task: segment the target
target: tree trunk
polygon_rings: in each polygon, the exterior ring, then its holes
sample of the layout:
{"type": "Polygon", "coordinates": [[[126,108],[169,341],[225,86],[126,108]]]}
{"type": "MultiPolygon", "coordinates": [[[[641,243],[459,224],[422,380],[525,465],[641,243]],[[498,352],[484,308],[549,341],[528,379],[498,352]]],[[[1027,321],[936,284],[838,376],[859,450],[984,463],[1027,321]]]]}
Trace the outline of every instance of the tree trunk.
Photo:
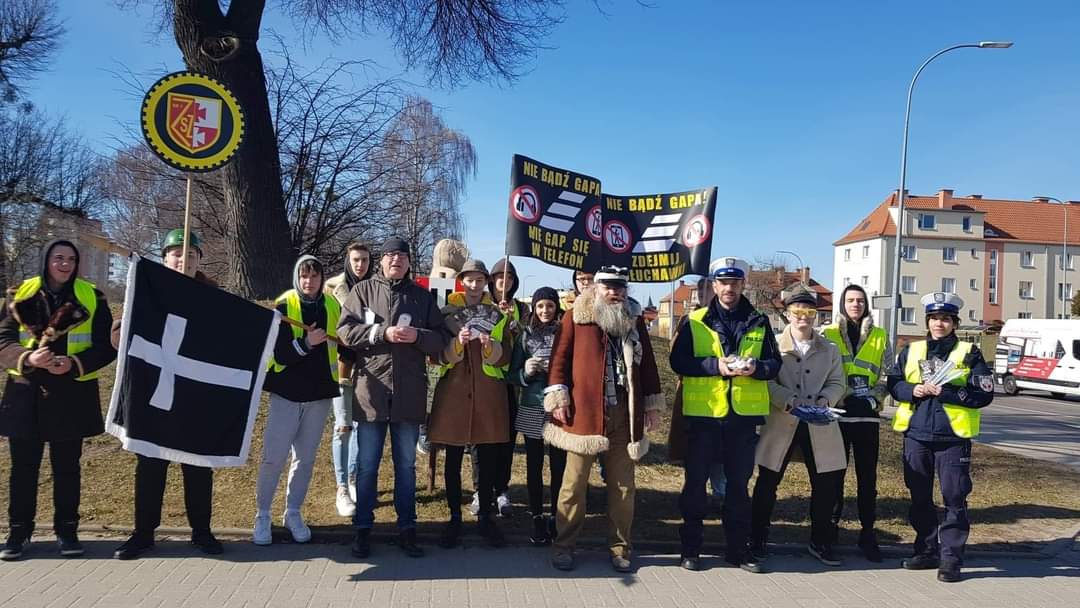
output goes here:
{"type": "Polygon", "coordinates": [[[273,127],[262,60],[256,44],[265,0],[249,0],[231,3],[227,14],[222,13],[216,0],[175,0],[174,35],[188,68],[218,79],[235,95],[244,113],[244,141],[234,158],[221,171],[230,240],[227,244],[230,289],[239,295],[251,298],[271,298],[290,283],[289,275],[297,250],[291,239],[281,184],[278,147],[273,127]]]}

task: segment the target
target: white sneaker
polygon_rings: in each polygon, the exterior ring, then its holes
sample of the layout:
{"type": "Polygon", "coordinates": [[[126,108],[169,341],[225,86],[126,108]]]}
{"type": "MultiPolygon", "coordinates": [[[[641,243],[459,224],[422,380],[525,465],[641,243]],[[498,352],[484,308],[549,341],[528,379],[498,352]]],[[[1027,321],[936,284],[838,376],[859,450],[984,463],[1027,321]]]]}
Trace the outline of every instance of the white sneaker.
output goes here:
{"type": "Polygon", "coordinates": [[[303,543],[310,541],[311,537],[311,530],[304,522],[300,513],[296,511],[286,511],[284,517],[283,524],[289,531],[293,538],[294,542],[303,543]]]}
{"type": "Polygon", "coordinates": [[[468,508],[469,512],[474,516],[478,516],[480,508],[479,497],[478,492],[473,495],[472,501],[468,508]]]}
{"type": "Polygon", "coordinates": [[[348,492],[351,502],[356,503],[356,479],[355,475],[350,475],[348,482],[348,492]]]}
{"type": "Polygon", "coordinates": [[[350,490],[344,486],[338,486],[337,490],[336,501],[337,512],[343,517],[351,517],[355,515],[356,507],[354,500],[350,496],[350,490]]]}
{"type": "Polygon", "coordinates": [[[252,542],[257,545],[264,546],[272,544],[271,521],[271,516],[267,513],[258,513],[255,519],[252,542]]]}
{"type": "Polygon", "coordinates": [[[507,493],[504,492],[498,495],[496,500],[496,504],[498,512],[501,517],[508,518],[512,516],[513,508],[507,493]]]}

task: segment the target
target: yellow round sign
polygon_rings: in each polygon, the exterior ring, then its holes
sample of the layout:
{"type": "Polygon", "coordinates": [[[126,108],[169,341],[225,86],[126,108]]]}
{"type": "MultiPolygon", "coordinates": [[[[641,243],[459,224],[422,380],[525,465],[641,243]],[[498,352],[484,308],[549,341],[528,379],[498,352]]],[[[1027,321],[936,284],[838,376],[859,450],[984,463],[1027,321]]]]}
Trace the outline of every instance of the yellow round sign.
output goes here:
{"type": "Polygon", "coordinates": [[[196,72],[176,72],[163,77],[152,86],[143,101],[141,121],[144,137],[156,154],[165,162],[181,170],[200,172],[216,169],[228,162],[242,142],[244,127],[243,113],[237,100],[225,86],[211,77],[196,72]]]}

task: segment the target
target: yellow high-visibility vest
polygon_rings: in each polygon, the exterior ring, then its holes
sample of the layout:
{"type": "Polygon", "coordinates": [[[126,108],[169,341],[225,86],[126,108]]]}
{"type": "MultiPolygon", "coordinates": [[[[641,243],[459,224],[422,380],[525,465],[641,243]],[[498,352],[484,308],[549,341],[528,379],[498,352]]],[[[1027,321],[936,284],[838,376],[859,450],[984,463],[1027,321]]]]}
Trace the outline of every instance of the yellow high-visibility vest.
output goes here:
{"type": "MultiPolygon", "coordinates": [[[[296,321],[303,322],[300,298],[296,290],[292,289],[284,293],[275,300],[275,305],[286,304],[286,316],[296,321]]],[[[327,316],[327,336],[337,337],[337,327],[340,314],[340,305],[334,297],[321,294],[327,316]]],[[[337,343],[331,340],[327,340],[329,366],[332,379],[337,382],[339,378],[338,371],[338,356],[337,343]]],[[[272,357],[268,367],[270,372],[281,372],[287,366],[277,363],[272,357]]],[[[294,338],[299,340],[303,335],[303,328],[290,325],[294,338]]]]}
{"type": "MultiPolygon", "coordinates": [[[[694,377],[686,376],[682,378],[683,415],[698,416],[716,418],[726,417],[732,405],[737,414],[745,416],[760,416],[769,414],[769,395],[767,382],[747,376],[737,376],[730,378],[722,376],[694,377]]],[[[709,307],[704,307],[690,313],[687,321],[692,332],[694,357],[716,357],[722,360],[725,356],[719,335],[703,322],[709,307]]],[[[760,359],[765,337],[765,326],[759,326],[746,333],[739,342],[739,356],[760,359]]]]}
{"type": "Polygon", "coordinates": [[[857,354],[853,356],[843,338],[839,325],[834,324],[824,328],[824,337],[839,347],[846,376],[859,375],[866,376],[869,388],[875,386],[879,380],[886,347],[887,335],[884,329],[879,327],[873,327],[857,354]]]}
{"type": "MultiPolygon", "coordinates": [[[[980,429],[981,409],[943,403],[952,431],[959,437],[967,439],[977,437],[980,429]]],[[[922,381],[919,361],[926,358],[928,348],[926,340],[912,342],[909,348],[905,368],[905,378],[908,383],[918,384],[922,381]]],[[[967,384],[971,370],[964,365],[964,360],[973,347],[972,343],[959,341],[950,353],[948,359],[954,363],[956,369],[963,372],[960,376],[950,381],[950,385],[963,386],[967,384]]],[[[911,403],[899,401],[893,422],[893,430],[902,432],[908,429],[914,410],[911,403]]]]}
{"type": "MultiPolygon", "coordinates": [[[[97,305],[97,300],[94,284],[76,277],[73,285],[76,298],[79,302],[89,313],[89,317],[83,322],[71,329],[67,334],[67,355],[71,356],[87,350],[92,347],[92,327],[97,305]]],[[[14,298],[14,302],[21,302],[35,295],[41,288],[43,284],[42,278],[38,276],[25,280],[17,290],[14,298]]],[[[36,348],[37,341],[25,326],[19,325],[19,342],[24,348],[31,349],[36,348]]],[[[99,378],[99,373],[95,371],[76,378],[77,381],[89,381],[99,378]]],[[[15,376],[21,375],[16,369],[8,369],[8,373],[15,376]]]]}

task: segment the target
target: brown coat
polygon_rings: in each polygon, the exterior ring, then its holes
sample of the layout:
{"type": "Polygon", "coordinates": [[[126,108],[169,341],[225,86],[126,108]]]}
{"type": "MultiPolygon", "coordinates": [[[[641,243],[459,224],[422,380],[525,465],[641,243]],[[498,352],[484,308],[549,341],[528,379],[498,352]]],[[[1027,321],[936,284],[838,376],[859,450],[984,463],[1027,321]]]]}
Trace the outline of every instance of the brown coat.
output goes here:
{"type": "MultiPolygon", "coordinates": [[[[594,322],[593,311],[594,293],[590,287],[577,298],[571,314],[564,315],[555,338],[544,404],[547,413],[561,406],[569,407],[569,423],[565,425],[553,420],[545,424],[544,439],[552,445],[578,454],[595,454],[606,451],[609,447],[605,424],[604,380],[609,336],[594,322]]],[[[648,451],[649,443],[644,431],[644,414],[646,410],[663,410],[665,404],[651,343],[638,304],[630,299],[631,313],[636,319],[636,326],[622,340],[624,359],[633,362],[629,369],[629,410],[632,420],[628,451],[632,459],[638,460],[648,451]]]]}
{"type": "MultiPolygon", "coordinates": [[[[784,410],[790,404],[813,402],[820,397],[827,401],[829,407],[835,407],[843,398],[846,388],[839,347],[814,331],[812,342],[805,356],[801,356],[795,348],[789,325],[778,338],[778,345],[783,363],[777,378],[769,382],[769,395],[773,410],[762,430],[755,454],[756,465],[778,472],[791,445],[799,419],[784,410]]],[[[841,433],[837,421],[826,425],[808,425],[817,471],[821,473],[845,469],[846,460],[841,433]]]]}
{"type": "MultiPolygon", "coordinates": [[[[451,316],[462,307],[453,303],[461,301],[452,294],[443,310],[448,329],[454,334],[454,338],[439,357],[439,364],[454,363],[438,381],[435,388],[428,426],[428,438],[431,443],[458,446],[509,442],[510,417],[506,383],[484,374],[482,367],[484,363],[498,367],[507,366],[512,355],[513,339],[511,332],[505,331],[500,342],[493,342],[491,352],[486,360],[479,340],[472,340],[460,352],[456,335],[460,328],[451,316]]],[[[485,295],[484,303],[492,305],[485,295]]]]}

